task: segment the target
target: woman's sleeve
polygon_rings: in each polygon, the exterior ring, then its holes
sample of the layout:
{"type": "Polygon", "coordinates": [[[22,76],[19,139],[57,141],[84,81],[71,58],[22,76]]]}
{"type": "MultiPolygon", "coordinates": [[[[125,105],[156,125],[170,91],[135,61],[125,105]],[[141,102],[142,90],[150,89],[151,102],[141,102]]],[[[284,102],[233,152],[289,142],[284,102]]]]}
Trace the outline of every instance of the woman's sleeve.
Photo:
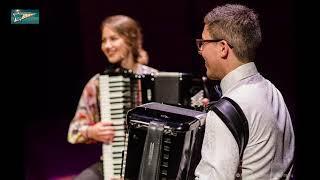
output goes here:
{"type": "Polygon", "coordinates": [[[97,98],[98,92],[97,94],[98,86],[98,75],[97,75],[90,79],[90,80],[86,85],[83,91],[80,99],[78,105],[75,115],[70,124],[68,134],[68,142],[73,143],[71,144],[82,143],[87,143],[87,144],[95,142],[91,139],[87,138],[86,129],[91,125],[95,124],[99,119],[98,105],[97,98]]]}

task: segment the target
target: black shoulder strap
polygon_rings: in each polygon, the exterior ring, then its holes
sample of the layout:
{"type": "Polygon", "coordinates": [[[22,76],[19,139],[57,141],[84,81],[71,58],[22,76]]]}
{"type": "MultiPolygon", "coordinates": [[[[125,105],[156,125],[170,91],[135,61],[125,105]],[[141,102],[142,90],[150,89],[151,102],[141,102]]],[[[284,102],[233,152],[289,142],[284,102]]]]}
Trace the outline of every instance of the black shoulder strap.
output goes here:
{"type": "Polygon", "coordinates": [[[209,110],[213,110],[222,120],[226,125],[233,135],[237,143],[239,148],[239,152],[240,162],[237,174],[236,176],[241,176],[241,172],[242,160],[243,153],[248,141],[249,136],[249,132],[248,123],[246,118],[242,110],[238,104],[234,101],[231,99],[227,97],[223,97],[217,101],[214,102],[209,104],[208,109],[209,110]]]}

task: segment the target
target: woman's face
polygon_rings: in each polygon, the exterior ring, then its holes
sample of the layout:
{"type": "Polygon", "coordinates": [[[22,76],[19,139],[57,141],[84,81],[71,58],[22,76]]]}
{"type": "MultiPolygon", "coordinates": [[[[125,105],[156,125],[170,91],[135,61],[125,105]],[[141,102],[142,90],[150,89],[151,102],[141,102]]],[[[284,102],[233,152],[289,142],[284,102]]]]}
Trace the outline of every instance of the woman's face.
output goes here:
{"type": "Polygon", "coordinates": [[[113,31],[110,27],[106,26],[104,26],[102,32],[102,36],[101,49],[108,59],[110,63],[115,64],[115,63],[119,63],[123,60],[129,57],[129,48],[125,41],[117,32],[113,31]]]}

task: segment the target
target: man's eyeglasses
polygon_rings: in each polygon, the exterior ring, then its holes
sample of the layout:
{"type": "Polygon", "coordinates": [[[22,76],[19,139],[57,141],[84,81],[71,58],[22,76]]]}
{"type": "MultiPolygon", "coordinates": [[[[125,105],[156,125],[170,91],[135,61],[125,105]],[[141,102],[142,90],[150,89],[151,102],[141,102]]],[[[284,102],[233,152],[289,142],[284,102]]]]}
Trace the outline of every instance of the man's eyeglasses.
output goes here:
{"type": "MultiPolygon", "coordinates": [[[[218,42],[223,40],[225,39],[219,39],[211,40],[197,39],[196,38],[196,43],[198,50],[198,51],[202,51],[202,48],[205,43],[218,42]]],[[[227,41],[227,43],[232,50],[233,46],[229,43],[227,41]]]]}

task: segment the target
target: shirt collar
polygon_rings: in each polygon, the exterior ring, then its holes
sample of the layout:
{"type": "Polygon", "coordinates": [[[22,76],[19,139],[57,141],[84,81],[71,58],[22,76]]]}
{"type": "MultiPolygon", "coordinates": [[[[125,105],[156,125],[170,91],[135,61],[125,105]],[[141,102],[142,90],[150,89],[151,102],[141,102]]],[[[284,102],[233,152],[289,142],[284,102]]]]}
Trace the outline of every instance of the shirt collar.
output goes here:
{"type": "Polygon", "coordinates": [[[227,90],[233,87],[237,82],[250,76],[254,75],[258,73],[257,69],[253,61],[249,63],[247,63],[240,66],[230,72],[222,79],[220,84],[222,92],[222,94],[226,94],[224,93],[228,91],[227,90]]]}

